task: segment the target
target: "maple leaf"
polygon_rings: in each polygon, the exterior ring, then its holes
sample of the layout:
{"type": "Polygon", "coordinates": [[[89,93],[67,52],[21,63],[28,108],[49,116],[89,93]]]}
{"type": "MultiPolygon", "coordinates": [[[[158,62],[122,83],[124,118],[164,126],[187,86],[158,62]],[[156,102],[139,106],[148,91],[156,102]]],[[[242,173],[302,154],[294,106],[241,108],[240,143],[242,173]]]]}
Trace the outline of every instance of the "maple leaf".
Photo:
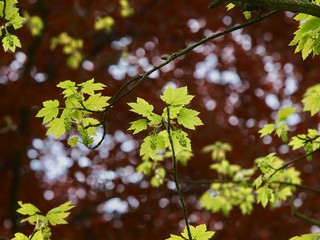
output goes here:
{"type": "Polygon", "coordinates": [[[200,113],[196,111],[191,109],[182,108],[180,111],[177,119],[178,123],[189,129],[195,129],[195,126],[198,126],[203,125],[203,124],[199,117],[196,116],[200,113]]]}
{"type": "Polygon", "coordinates": [[[44,107],[40,110],[36,116],[37,117],[43,117],[43,123],[46,123],[50,121],[56,117],[58,117],[57,116],[59,112],[58,105],[59,107],[59,101],[57,100],[50,100],[43,102],[43,104],[44,107]]]}
{"type": "Polygon", "coordinates": [[[170,105],[177,106],[186,105],[190,103],[194,96],[190,95],[188,95],[187,87],[183,87],[175,89],[174,89],[170,86],[169,86],[160,97],[164,102],[170,105]]]}
{"type": "Polygon", "coordinates": [[[107,86],[101,83],[94,83],[94,78],[93,78],[89,80],[80,84],[77,85],[81,87],[81,92],[84,93],[91,95],[94,95],[96,90],[97,91],[102,90],[107,86]]]}

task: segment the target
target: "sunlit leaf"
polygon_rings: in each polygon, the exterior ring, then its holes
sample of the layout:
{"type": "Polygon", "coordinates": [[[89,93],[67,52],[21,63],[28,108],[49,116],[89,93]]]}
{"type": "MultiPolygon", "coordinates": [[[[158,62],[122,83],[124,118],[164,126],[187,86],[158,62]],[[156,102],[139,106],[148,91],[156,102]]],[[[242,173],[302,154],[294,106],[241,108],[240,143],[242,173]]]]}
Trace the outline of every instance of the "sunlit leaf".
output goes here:
{"type": "Polygon", "coordinates": [[[59,105],[59,101],[57,100],[49,100],[44,102],[43,103],[43,107],[38,113],[36,116],[37,117],[43,117],[43,123],[46,123],[57,117],[57,116],[59,112],[59,108],[58,110],[59,105]]]}

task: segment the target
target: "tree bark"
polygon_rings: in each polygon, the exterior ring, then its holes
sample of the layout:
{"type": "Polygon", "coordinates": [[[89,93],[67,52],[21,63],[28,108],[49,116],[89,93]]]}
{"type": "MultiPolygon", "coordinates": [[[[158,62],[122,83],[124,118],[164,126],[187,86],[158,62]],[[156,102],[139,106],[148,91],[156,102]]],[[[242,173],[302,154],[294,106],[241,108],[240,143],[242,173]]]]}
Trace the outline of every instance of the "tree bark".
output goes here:
{"type": "MultiPolygon", "coordinates": [[[[227,2],[235,4],[237,6],[241,7],[244,11],[261,10],[274,10],[289,11],[295,13],[303,13],[311,15],[320,18],[320,6],[315,4],[310,0],[311,1],[305,0],[229,0],[231,1],[227,1],[227,2]]],[[[221,0],[217,0],[212,3],[209,7],[214,7],[222,2],[221,0]]]]}

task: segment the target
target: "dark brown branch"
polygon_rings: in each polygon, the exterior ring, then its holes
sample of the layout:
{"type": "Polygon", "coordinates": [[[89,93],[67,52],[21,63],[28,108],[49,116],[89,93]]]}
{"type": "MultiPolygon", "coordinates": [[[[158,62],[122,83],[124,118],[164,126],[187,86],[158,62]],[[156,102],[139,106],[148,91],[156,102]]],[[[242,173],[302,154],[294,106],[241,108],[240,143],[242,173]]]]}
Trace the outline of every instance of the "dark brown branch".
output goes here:
{"type": "MultiPolygon", "coordinates": [[[[289,11],[295,13],[303,13],[314,16],[320,18],[320,6],[312,3],[307,0],[253,0],[255,1],[249,0],[229,0],[231,1],[226,1],[226,2],[235,4],[236,6],[241,7],[244,11],[261,10],[270,10],[285,11],[289,11]]],[[[213,1],[210,5],[209,8],[216,7],[222,3],[223,2],[219,0],[215,0],[217,1],[213,1]]]]}

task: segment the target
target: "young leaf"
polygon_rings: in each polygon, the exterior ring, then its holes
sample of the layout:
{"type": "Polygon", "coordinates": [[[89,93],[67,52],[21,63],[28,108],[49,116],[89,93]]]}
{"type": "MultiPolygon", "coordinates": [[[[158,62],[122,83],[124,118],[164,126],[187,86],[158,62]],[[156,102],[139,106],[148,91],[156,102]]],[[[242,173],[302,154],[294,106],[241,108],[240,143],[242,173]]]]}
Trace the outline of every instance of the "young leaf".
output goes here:
{"type": "Polygon", "coordinates": [[[175,89],[174,89],[170,86],[168,86],[166,90],[164,92],[160,97],[163,101],[169,105],[178,106],[183,106],[189,104],[191,100],[192,100],[194,96],[190,95],[188,95],[187,87],[183,87],[175,89]]]}
{"type": "Polygon", "coordinates": [[[64,119],[60,118],[55,118],[55,119],[51,121],[48,125],[49,128],[48,129],[46,133],[46,135],[54,134],[54,138],[56,139],[63,135],[66,131],[64,121],[64,119]]]}
{"type": "Polygon", "coordinates": [[[43,231],[38,230],[32,237],[31,240],[45,240],[44,236],[42,232],[43,231]]]}
{"type": "Polygon", "coordinates": [[[18,203],[20,207],[21,208],[17,209],[17,212],[23,215],[34,215],[40,212],[40,210],[32,204],[30,203],[23,203],[20,201],[18,201],[18,203]]]}
{"type": "Polygon", "coordinates": [[[318,240],[320,236],[320,234],[318,233],[313,233],[309,234],[304,234],[300,236],[296,236],[289,239],[290,240],[318,240]]]}
{"type": "Polygon", "coordinates": [[[21,43],[18,37],[12,34],[9,33],[8,32],[2,40],[4,51],[8,51],[9,50],[13,52],[15,52],[16,48],[16,47],[20,47],[21,49],[21,43]]]}
{"type": "Polygon", "coordinates": [[[154,107],[146,101],[143,99],[138,97],[136,103],[135,102],[129,103],[127,104],[132,108],[129,110],[140,115],[144,117],[146,117],[150,116],[153,111],[154,107]]]}
{"type": "Polygon", "coordinates": [[[76,94],[78,87],[76,87],[76,83],[72,81],[68,80],[61,82],[56,86],[63,89],[65,89],[62,93],[62,95],[63,93],[65,98],[70,96],[76,94]]]}
{"type": "MultiPolygon", "coordinates": [[[[190,226],[191,236],[192,234],[193,239],[200,240],[207,240],[211,239],[215,232],[211,231],[207,231],[207,228],[205,224],[202,224],[195,227],[194,226],[190,226]]],[[[188,233],[186,227],[181,235],[187,239],[188,239],[188,233]]]]}
{"type": "Polygon", "coordinates": [[[68,140],[68,145],[70,145],[72,147],[76,147],[78,143],[79,139],[78,137],[73,137],[68,140]]]}
{"type": "MultiPolygon", "coordinates": [[[[215,233],[216,232],[211,231],[207,231],[207,228],[205,224],[202,224],[195,227],[194,226],[190,226],[190,230],[192,238],[192,239],[197,240],[208,240],[212,238],[215,233]]],[[[169,238],[166,240],[182,240],[189,239],[188,231],[187,228],[185,228],[181,235],[183,236],[183,238],[179,236],[171,234],[169,238]]]]}
{"type": "Polygon", "coordinates": [[[140,148],[140,156],[145,156],[153,159],[156,155],[156,153],[160,150],[164,150],[165,148],[165,141],[163,136],[159,134],[157,135],[155,135],[147,136],[144,140],[140,148]]]}
{"type": "Polygon", "coordinates": [[[13,240],[29,240],[29,238],[25,235],[22,233],[15,233],[14,238],[10,239],[13,240]]]}
{"type": "Polygon", "coordinates": [[[301,101],[305,104],[304,105],[303,111],[309,111],[311,112],[311,116],[313,116],[318,112],[320,111],[320,84],[317,84],[307,89],[307,90],[304,96],[305,96],[303,100],[301,101]]]}
{"type": "Polygon", "coordinates": [[[69,210],[73,208],[75,206],[72,206],[70,201],[52,209],[47,213],[46,217],[51,225],[56,226],[54,225],[61,224],[67,224],[67,221],[63,218],[65,218],[70,214],[69,210]]]}
{"type": "Polygon", "coordinates": [[[109,105],[107,102],[110,98],[111,97],[105,96],[101,96],[101,93],[96,94],[92,95],[83,103],[86,108],[86,109],[93,111],[103,111],[104,108],[109,105]]]}
{"type": "Polygon", "coordinates": [[[260,137],[263,137],[270,134],[274,131],[275,127],[275,125],[273,124],[266,124],[260,131],[259,129],[260,137]]]}
{"type": "Polygon", "coordinates": [[[58,105],[59,107],[59,101],[57,100],[50,100],[43,102],[43,107],[38,113],[36,116],[37,117],[43,117],[43,123],[46,123],[57,117],[57,116],[59,112],[58,105]]]}
{"type": "Polygon", "coordinates": [[[257,194],[257,200],[258,204],[260,201],[262,205],[265,208],[269,201],[272,202],[270,203],[274,202],[274,195],[272,189],[271,189],[267,186],[263,186],[256,190],[257,194]]]}
{"type": "Polygon", "coordinates": [[[292,146],[292,150],[295,150],[300,148],[304,146],[306,142],[307,141],[303,139],[307,136],[303,134],[304,135],[300,135],[292,137],[291,140],[288,145],[291,146],[292,146]]]}
{"type": "Polygon", "coordinates": [[[131,124],[130,128],[127,130],[131,130],[135,131],[132,133],[135,134],[144,130],[147,129],[147,120],[145,119],[139,119],[139,120],[131,122],[130,124],[131,124]]]}
{"type": "Polygon", "coordinates": [[[296,107],[290,107],[288,106],[278,111],[277,116],[278,117],[277,122],[278,123],[282,121],[286,121],[289,116],[293,114],[296,110],[296,107]]]}
{"type": "Polygon", "coordinates": [[[102,90],[107,86],[101,83],[94,83],[94,79],[93,78],[83,83],[77,85],[81,87],[81,92],[84,93],[91,95],[94,95],[96,90],[97,91],[102,90]]]}
{"type": "Polygon", "coordinates": [[[182,108],[180,111],[177,119],[178,123],[189,129],[195,129],[195,126],[203,125],[203,124],[199,117],[196,116],[200,113],[196,111],[191,109],[182,108]]]}

